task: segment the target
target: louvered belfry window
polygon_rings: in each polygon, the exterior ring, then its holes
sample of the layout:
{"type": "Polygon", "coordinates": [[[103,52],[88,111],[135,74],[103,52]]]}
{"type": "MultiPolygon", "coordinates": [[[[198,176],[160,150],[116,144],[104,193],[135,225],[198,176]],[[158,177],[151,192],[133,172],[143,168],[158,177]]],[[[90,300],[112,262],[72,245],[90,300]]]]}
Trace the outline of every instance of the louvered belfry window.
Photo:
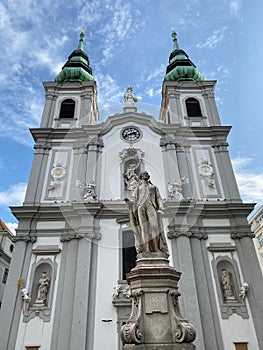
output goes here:
{"type": "Polygon", "coordinates": [[[71,99],[65,99],[61,104],[61,106],[59,118],[74,118],[75,105],[75,101],[71,99]]]}
{"type": "Polygon", "coordinates": [[[187,113],[188,117],[198,117],[202,116],[200,105],[198,100],[194,98],[188,98],[186,101],[186,105],[187,113]]]}

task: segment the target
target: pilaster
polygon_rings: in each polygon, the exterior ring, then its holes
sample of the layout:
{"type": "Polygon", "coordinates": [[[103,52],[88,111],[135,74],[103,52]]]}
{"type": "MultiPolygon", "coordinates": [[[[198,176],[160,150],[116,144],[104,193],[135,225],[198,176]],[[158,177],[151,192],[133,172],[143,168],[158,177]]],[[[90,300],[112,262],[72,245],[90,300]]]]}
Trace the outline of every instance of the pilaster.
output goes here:
{"type": "Polygon", "coordinates": [[[177,157],[176,154],[177,144],[174,139],[171,138],[167,136],[162,138],[161,137],[160,145],[162,149],[163,153],[163,157],[165,173],[166,177],[166,184],[171,182],[180,180],[177,157]]]}
{"type": "Polygon", "coordinates": [[[39,203],[43,189],[44,180],[47,169],[47,164],[49,152],[51,149],[51,143],[44,141],[43,142],[39,141],[34,145],[35,152],[31,172],[26,193],[25,200],[25,204],[32,204],[39,203]]]}
{"type": "Polygon", "coordinates": [[[24,287],[26,287],[29,267],[32,249],[32,244],[31,240],[23,239],[18,239],[16,241],[8,278],[8,283],[5,290],[0,315],[0,323],[1,325],[0,330],[1,348],[7,350],[14,350],[16,345],[17,334],[23,307],[21,291],[19,289],[18,281],[21,277],[24,282],[24,287]]]}
{"type": "Polygon", "coordinates": [[[221,142],[214,142],[212,145],[217,162],[219,170],[225,196],[225,199],[229,200],[236,200],[241,201],[235,177],[227,148],[228,147],[228,143],[224,141],[219,141],[221,142]]]}
{"type": "Polygon", "coordinates": [[[55,89],[49,89],[46,82],[44,84],[46,91],[46,99],[44,108],[41,121],[40,127],[43,128],[51,127],[53,121],[55,108],[56,100],[58,96],[58,94],[53,90],[55,89]]]}
{"type": "Polygon", "coordinates": [[[246,236],[242,236],[242,237],[235,239],[238,255],[244,281],[248,283],[249,287],[249,291],[247,296],[247,300],[249,304],[251,312],[256,334],[257,334],[257,340],[259,345],[259,349],[263,349],[262,321],[263,309],[263,298],[262,300],[263,281],[262,274],[259,266],[257,257],[253,242],[251,237],[246,236]]]}
{"type": "Polygon", "coordinates": [[[192,174],[191,172],[189,159],[190,155],[190,145],[186,144],[182,145],[177,144],[177,155],[178,165],[180,176],[180,178],[184,178],[185,179],[183,185],[182,184],[183,190],[184,198],[189,199],[193,198],[193,189],[191,185],[191,184],[195,183],[193,181],[192,174]]]}
{"type": "Polygon", "coordinates": [[[206,90],[206,91],[202,93],[202,94],[204,101],[208,114],[209,124],[212,125],[221,125],[221,124],[215,100],[214,92],[210,90],[206,90]]]}

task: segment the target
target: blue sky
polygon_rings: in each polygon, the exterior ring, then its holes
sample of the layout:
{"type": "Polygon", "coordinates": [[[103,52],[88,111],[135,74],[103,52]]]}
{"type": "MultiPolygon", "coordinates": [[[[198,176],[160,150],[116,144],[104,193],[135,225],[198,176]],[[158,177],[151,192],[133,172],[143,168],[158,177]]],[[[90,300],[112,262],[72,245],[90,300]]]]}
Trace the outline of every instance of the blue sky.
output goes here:
{"type": "Polygon", "coordinates": [[[86,28],[85,50],[88,54],[98,88],[99,106],[104,111],[109,106],[122,103],[124,90],[130,85],[134,87],[134,93],[142,103],[159,106],[161,101],[161,88],[169,55],[172,50],[171,27],[177,32],[180,47],[185,50],[207,80],[217,80],[216,98],[221,119],[223,124],[233,126],[229,139],[229,149],[243,201],[262,204],[263,192],[262,134],[263,120],[261,105],[263,91],[262,86],[263,70],[261,66],[263,61],[262,37],[263,29],[263,2],[243,0],[194,0],[190,1],[168,0],[89,0],[54,0],[35,1],[27,0],[5,0],[0,3],[0,41],[1,45],[0,68],[0,216],[6,223],[15,224],[16,220],[9,211],[8,206],[22,203],[33,157],[33,142],[28,128],[39,127],[44,103],[43,81],[53,81],[70,54],[77,46],[80,28],[86,28]]]}

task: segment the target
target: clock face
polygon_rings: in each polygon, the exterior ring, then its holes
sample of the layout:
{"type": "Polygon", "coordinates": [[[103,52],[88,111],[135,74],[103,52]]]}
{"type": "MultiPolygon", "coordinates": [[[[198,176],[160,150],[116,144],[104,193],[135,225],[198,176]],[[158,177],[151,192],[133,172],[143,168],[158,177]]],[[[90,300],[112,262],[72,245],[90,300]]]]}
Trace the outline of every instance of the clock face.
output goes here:
{"type": "Polygon", "coordinates": [[[121,137],[126,141],[130,142],[134,142],[140,139],[141,135],[141,131],[138,128],[131,126],[127,127],[125,127],[121,132],[121,137]]]}

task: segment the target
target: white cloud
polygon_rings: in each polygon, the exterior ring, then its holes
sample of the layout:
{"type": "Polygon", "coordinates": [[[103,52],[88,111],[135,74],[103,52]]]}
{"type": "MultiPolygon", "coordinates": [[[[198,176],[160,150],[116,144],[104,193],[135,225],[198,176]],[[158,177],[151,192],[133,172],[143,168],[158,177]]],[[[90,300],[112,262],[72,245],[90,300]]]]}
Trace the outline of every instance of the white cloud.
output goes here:
{"type": "Polygon", "coordinates": [[[239,0],[230,0],[229,3],[230,11],[233,16],[239,17],[240,15],[241,5],[241,1],[239,0]]]}
{"type": "Polygon", "coordinates": [[[232,159],[233,166],[236,176],[236,178],[242,199],[247,202],[257,202],[262,203],[263,197],[263,170],[258,170],[251,169],[250,165],[254,159],[247,157],[237,157],[232,159]]]}
{"type": "Polygon", "coordinates": [[[146,95],[147,94],[151,97],[153,97],[154,92],[152,88],[150,88],[146,91],[146,95]]]}
{"type": "Polygon", "coordinates": [[[99,107],[104,108],[114,104],[118,104],[122,102],[123,102],[123,98],[124,92],[119,86],[115,80],[108,74],[105,75],[101,73],[97,72],[96,77],[96,81],[97,79],[99,93],[98,96],[98,101],[99,107]]]}
{"type": "Polygon", "coordinates": [[[202,43],[198,43],[197,46],[199,48],[207,48],[212,49],[220,42],[224,39],[224,35],[227,28],[227,26],[225,26],[221,28],[221,29],[213,31],[213,34],[206,38],[204,42],[202,43]]]}
{"type": "Polygon", "coordinates": [[[6,224],[5,222],[6,225],[14,235],[16,234],[16,230],[18,226],[18,224],[16,223],[7,222],[6,224]]]}
{"type": "Polygon", "coordinates": [[[8,207],[8,206],[17,205],[21,205],[23,202],[25,195],[27,184],[25,183],[19,183],[9,187],[9,188],[5,190],[0,192],[0,205],[8,207]]]}
{"type": "Polygon", "coordinates": [[[153,73],[149,74],[145,80],[145,81],[149,81],[158,77],[163,77],[165,74],[165,68],[166,68],[165,64],[162,64],[154,70],[153,73]]]}
{"type": "Polygon", "coordinates": [[[103,57],[99,64],[103,64],[113,56],[115,51],[119,51],[124,48],[124,44],[144,25],[143,17],[138,9],[130,3],[124,0],[114,0],[116,1],[108,0],[96,0],[90,1],[78,0],[77,3],[79,8],[81,9],[78,18],[79,22],[95,28],[96,26],[96,30],[94,35],[95,39],[98,34],[100,36],[100,40],[95,41],[101,45],[102,45],[101,50],[103,57]]]}

